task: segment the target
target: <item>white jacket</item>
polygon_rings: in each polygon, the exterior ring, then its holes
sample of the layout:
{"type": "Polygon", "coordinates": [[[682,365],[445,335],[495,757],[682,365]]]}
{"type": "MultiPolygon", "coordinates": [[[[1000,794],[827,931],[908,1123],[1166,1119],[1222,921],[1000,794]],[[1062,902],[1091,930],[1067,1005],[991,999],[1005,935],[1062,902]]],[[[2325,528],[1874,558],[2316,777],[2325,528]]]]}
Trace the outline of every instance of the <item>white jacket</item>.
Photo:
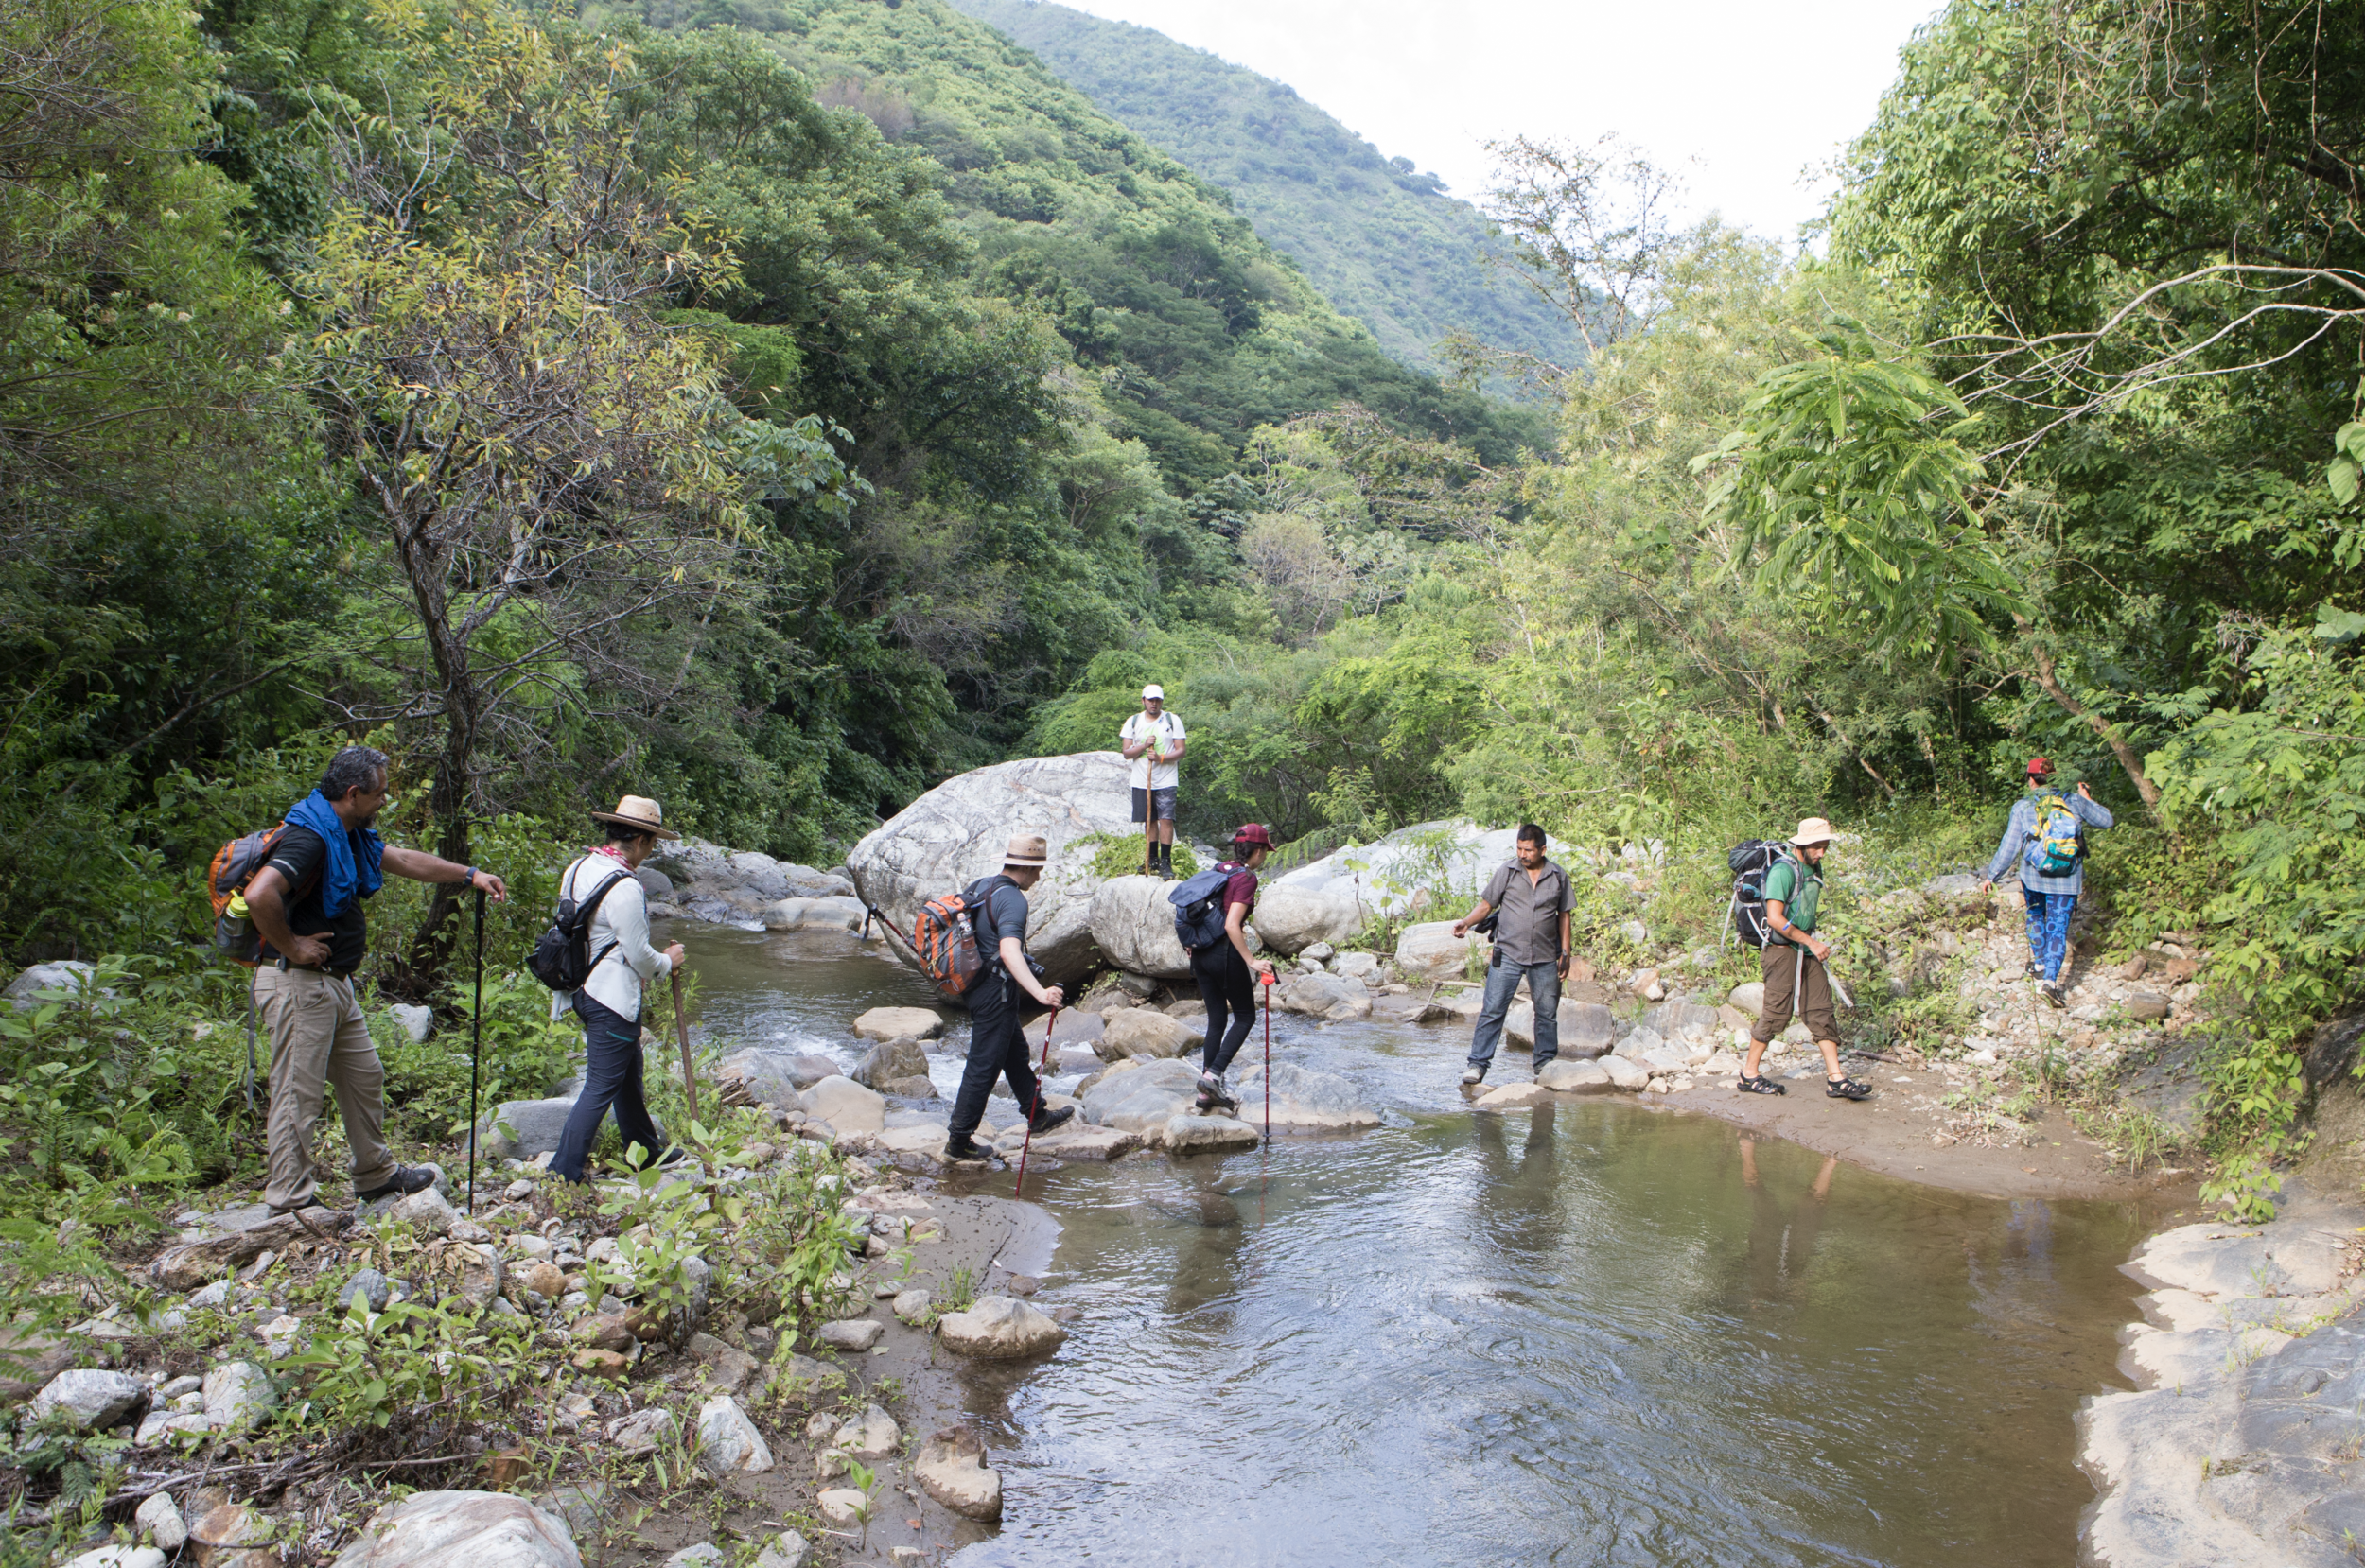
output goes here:
{"type": "Polygon", "coordinates": [[[560,897],[581,903],[592,896],[609,876],[621,872],[623,878],[603,899],[588,927],[587,951],[598,959],[582,991],[628,1021],[639,1019],[643,984],[670,974],[672,965],[664,953],[650,945],[646,896],[639,880],[615,859],[596,854],[584,856],[571,864],[562,878],[560,897]]]}

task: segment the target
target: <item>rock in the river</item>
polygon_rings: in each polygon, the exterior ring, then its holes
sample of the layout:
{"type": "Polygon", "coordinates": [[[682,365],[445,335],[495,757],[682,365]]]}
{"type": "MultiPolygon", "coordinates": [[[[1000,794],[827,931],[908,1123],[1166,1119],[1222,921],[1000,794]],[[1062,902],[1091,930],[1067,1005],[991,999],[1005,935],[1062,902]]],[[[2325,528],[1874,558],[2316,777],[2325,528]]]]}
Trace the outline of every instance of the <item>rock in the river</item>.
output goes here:
{"type": "Polygon", "coordinates": [[[1034,1149],[1040,1154],[1066,1161],[1108,1162],[1141,1148],[1144,1141],[1138,1133],[1118,1128],[1087,1124],[1080,1118],[1034,1141],[1034,1149]]]}
{"type": "Polygon", "coordinates": [[[1407,981],[1422,982],[1463,977],[1473,952],[1482,950],[1482,939],[1475,936],[1455,937],[1451,921],[1419,923],[1406,927],[1399,937],[1395,956],[1396,966],[1407,981]]]}
{"type": "Polygon", "coordinates": [[[1097,952],[1090,932],[1090,905],[1095,887],[1089,856],[1074,845],[1080,836],[1131,831],[1129,766],[1114,751],[1020,759],[963,774],[929,792],[858,844],[847,861],[862,897],[887,917],[888,945],[910,963],[909,934],[920,907],[927,898],[961,888],[1000,869],[1010,836],[1038,832],[1047,839],[1050,863],[1029,897],[1028,950],[1058,983],[1078,979],[1093,966],[1097,952]]]}
{"type": "Polygon", "coordinates": [[[1031,1357],[1054,1351],[1064,1341],[1066,1331],[1050,1317],[1023,1301],[1007,1296],[983,1296],[966,1312],[944,1314],[939,1319],[939,1335],[947,1348],[961,1355],[981,1359],[1010,1359],[1031,1357]]]}
{"type": "MultiPolygon", "coordinates": [[[[1380,1125],[1382,1119],[1375,1109],[1364,1103],[1352,1083],[1344,1077],[1283,1061],[1274,1065],[1271,1075],[1271,1124],[1276,1134],[1341,1131],[1380,1125]]],[[[1240,1104],[1236,1118],[1262,1130],[1266,1111],[1264,1065],[1253,1062],[1232,1085],[1240,1104]]]]}
{"type": "Polygon", "coordinates": [[[857,1037],[878,1041],[901,1039],[925,1040],[940,1037],[945,1031],[945,1020],[933,1009],[904,1006],[880,1006],[869,1009],[855,1019],[852,1027],[857,1037]]]}
{"type": "Polygon", "coordinates": [[[205,1376],[202,1392],[205,1416],[215,1426],[229,1432],[243,1432],[261,1424],[276,1406],[277,1397],[270,1379],[260,1367],[241,1359],[216,1368],[205,1376]]]}
{"type": "Polygon", "coordinates": [[[909,1078],[928,1079],[928,1056],[916,1038],[887,1039],[873,1047],[849,1074],[855,1082],[885,1093],[889,1085],[909,1078]]]}
{"type": "Polygon", "coordinates": [[[433,1028],[433,1014],[430,1008],[422,1004],[393,1003],[385,1010],[413,1043],[425,1043],[433,1028]]]}
{"type": "Polygon", "coordinates": [[[801,1091],[844,1071],[832,1059],[818,1054],[759,1047],[741,1050],[718,1062],[713,1071],[714,1079],[734,1104],[758,1104],[776,1109],[802,1108],[801,1091]]]}
{"type": "MultiPolygon", "coordinates": [[[[1263,1141],[1259,1128],[1230,1117],[1184,1112],[1170,1117],[1164,1129],[1164,1145],[1170,1153],[1182,1155],[1234,1152],[1256,1147],[1263,1141]]],[[[1248,1114],[1244,1106],[1242,1115],[1248,1114]]]]}
{"type": "Polygon", "coordinates": [[[1103,1060],[1112,1062],[1136,1056],[1171,1058],[1200,1047],[1204,1037],[1162,1012],[1148,1008],[1113,1009],[1103,1015],[1104,1030],[1095,1048],[1103,1060]]]}
{"type": "MultiPolygon", "coordinates": [[[[1586,1058],[1600,1055],[1611,1048],[1616,1025],[1615,1017],[1606,1005],[1564,996],[1556,1010],[1558,1024],[1557,1054],[1562,1056],[1586,1058]]],[[[1515,1048],[1533,1051],[1534,1047],[1534,1015],[1533,1003],[1524,1000],[1514,1002],[1506,1012],[1504,1034],[1515,1048]]]]}
{"type": "Polygon", "coordinates": [[[1595,1060],[1555,1059],[1537,1073],[1535,1082],[1552,1091],[1570,1094],[1594,1094],[1610,1092],[1614,1087],[1607,1068],[1595,1060]]]}
{"type": "Polygon", "coordinates": [[[137,1527],[148,1533],[155,1545],[167,1553],[177,1551],[188,1538],[188,1528],[179,1507],[168,1492],[156,1492],[142,1502],[133,1518],[137,1527]]]}
{"type": "Polygon", "coordinates": [[[1475,1101],[1475,1109],[1496,1111],[1531,1107],[1550,1104],[1551,1092],[1548,1087],[1533,1081],[1510,1083],[1486,1090],[1475,1101]]]}
{"type": "Polygon", "coordinates": [[[1002,1490],[998,1474],[985,1464],[985,1450],[974,1431],[964,1425],[939,1430],[921,1449],[915,1461],[912,1474],[925,1493],[950,1511],[982,1523],[997,1523],[1002,1513],[1002,1490]]]}
{"type": "Polygon", "coordinates": [[[1599,1058],[1599,1064],[1606,1072],[1613,1087],[1619,1090],[1634,1092],[1641,1090],[1647,1084],[1651,1076],[1650,1071],[1632,1058],[1624,1055],[1612,1054],[1599,1058]]]}
{"type": "Polygon", "coordinates": [[[150,1386],[145,1380],[125,1372],[92,1368],[79,1368],[59,1372],[33,1397],[28,1413],[37,1420],[54,1418],[75,1431],[107,1430],[135,1417],[149,1402],[150,1386]]]}
{"type": "Polygon", "coordinates": [[[794,897],[764,903],[757,914],[768,930],[776,932],[853,931],[861,928],[868,912],[861,900],[852,897],[794,897]]]}
{"type": "Polygon", "coordinates": [[[1155,1129],[1161,1141],[1166,1121],[1195,1104],[1198,1068],[1178,1058],[1136,1058],[1112,1066],[1082,1093],[1082,1119],[1094,1124],[1146,1135],[1155,1129]]]}
{"type": "Polygon", "coordinates": [[[867,1351],[876,1344],[884,1333],[884,1325],[875,1320],[855,1319],[826,1322],[816,1332],[816,1337],[821,1343],[833,1349],[852,1352],[867,1351]]]}
{"type": "Polygon", "coordinates": [[[1105,961],[1123,970],[1165,979],[1187,979],[1192,973],[1190,958],[1174,932],[1175,908],[1167,897],[1176,884],[1153,877],[1136,875],[1112,878],[1099,884],[1089,900],[1090,932],[1105,961]]]}
{"type": "Polygon", "coordinates": [[[1286,1011],[1322,1018],[1331,1018],[1344,1009],[1368,1009],[1369,991],[1358,983],[1323,971],[1296,974],[1273,988],[1272,1003],[1286,1011]]]}
{"type": "MultiPolygon", "coordinates": [[[[1071,1005],[1060,1011],[1051,1037],[1061,1051],[1073,1047],[1089,1049],[1104,1036],[1105,1014],[1071,1005]]],[[[1046,1027],[1052,1024],[1052,1015],[1046,1012],[1025,1025],[1021,1034],[1038,1058],[1043,1048],[1046,1027]]]]}
{"type": "Polygon", "coordinates": [[[337,1560],[333,1568],[581,1568],[581,1559],[566,1522],[525,1499],[501,1492],[454,1490],[417,1493],[377,1511],[337,1560]]]}
{"type": "Polygon", "coordinates": [[[1270,884],[1261,889],[1253,916],[1254,927],[1267,946],[1286,955],[1297,955],[1312,946],[1350,941],[1361,929],[1361,915],[1353,898],[1328,892],[1270,884]]]}
{"type": "Polygon", "coordinates": [[[801,1103],[810,1116],[828,1123],[840,1134],[880,1132],[885,1126],[885,1103],[883,1096],[845,1076],[822,1079],[802,1096],[801,1103]]]}
{"type": "Polygon", "coordinates": [[[773,1469],[774,1458],[763,1438],[731,1396],[719,1394],[708,1400],[700,1408],[697,1423],[699,1442],[698,1463],[712,1474],[759,1473],[773,1469]]]}

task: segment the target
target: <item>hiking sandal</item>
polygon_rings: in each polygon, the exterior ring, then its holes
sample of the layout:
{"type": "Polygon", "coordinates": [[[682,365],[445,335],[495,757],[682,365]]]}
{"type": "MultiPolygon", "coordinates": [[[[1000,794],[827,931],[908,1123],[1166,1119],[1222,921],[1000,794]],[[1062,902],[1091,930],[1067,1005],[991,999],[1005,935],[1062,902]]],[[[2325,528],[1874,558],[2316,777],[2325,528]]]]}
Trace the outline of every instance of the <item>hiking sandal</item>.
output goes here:
{"type": "Polygon", "coordinates": [[[1848,1076],[1837,1079],[1827,1079],[1827,1096],[1855,1101],[1860,1101],[1869,1096],[1872,1091],[1872,1087],[1848,1076]]]}
{"type": "Polygon", "coordinates": [[[1780,1083],[1761,1075],[1742,1074],[1737,1083],[1738,1091],[1746,1093],[1781,1095],[1786,1094],[1786,1088],[1780,1083]]]}

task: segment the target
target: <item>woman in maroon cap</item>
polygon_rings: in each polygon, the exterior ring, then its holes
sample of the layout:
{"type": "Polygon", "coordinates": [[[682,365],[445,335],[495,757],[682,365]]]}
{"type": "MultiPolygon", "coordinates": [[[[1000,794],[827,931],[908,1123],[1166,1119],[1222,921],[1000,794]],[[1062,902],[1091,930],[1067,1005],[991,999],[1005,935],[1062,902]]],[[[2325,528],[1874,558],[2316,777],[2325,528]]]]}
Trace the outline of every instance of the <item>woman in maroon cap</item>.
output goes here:
{"type": "Polygon", "coordinates": [[[1243,926],[1256,900],[1259,883],[1256,873],[1270,854],[1273,843],[1264,826],[1250,823],[1235,834],[1232,857],[1214,869],[1231,873],[1221,895],[1225,938],[1192,954],[1192,967],[1207,1014],[1203,1066],[1199,1085],[1198,1105],[1201,1110],[1236,1108],[1237,1102],[1226,1089],[1223,1074],[1251,1032],[1256,1014],[1256,977],[1272,973],[1270,963],[1252,956],[1243,926]]]}

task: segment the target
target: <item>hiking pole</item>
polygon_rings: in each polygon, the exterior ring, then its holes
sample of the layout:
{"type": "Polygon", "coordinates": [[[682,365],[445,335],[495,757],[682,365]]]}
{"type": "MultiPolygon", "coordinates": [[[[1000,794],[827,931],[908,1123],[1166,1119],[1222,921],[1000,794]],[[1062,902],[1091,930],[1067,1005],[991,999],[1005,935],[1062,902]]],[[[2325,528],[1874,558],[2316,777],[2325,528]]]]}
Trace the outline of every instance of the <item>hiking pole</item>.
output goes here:
{"type": "Polygon", "coordinates": [[[1270,1139],[1270,1019],[1271,998],[1270,989],[1275,983],[1273,972],[1268,968],[1261,976],[1262,984],[1269,989],[1264,1003],[1265,1071],[1264,1077],[1264,1142],[1269,1149],[1270,1139]]]}
{"type": "Polygon", "coordinates": [[[1026,1130],[1022,1146],[1022,1159],[1019,1164],[1013,1196],[1015,1200],[1023,1194],[1023,1185],[1034,1122],[1040,1117],[1042,1101],[1042,1074],[1047,1071],[1051,1057],[1052,1034],[1060,1008],[1054,1006],[1047,1018],[1042,1069],[1039,1073],[1032,1106],[1028,1106],[1026,1130]]]}
{"type": "Polygon", "coordinates": [[[470,1128],[468,1139],[469,1159],[467,1185],[468,1211],[472,1215],[479,1136],[479,1089],[481,1072],[483,949],[484,890],[476,888],[474,903],[474,936],[475,984],[472,1027],[470,1128]]]}
{"type": "Polygon", "coordinates": [[[672,993],[675,1011],[677,1035],[681,1055],[689,1117],[694,1125],[698,1120],[696,1089],[691,1046],[688,1038],[681,973],[677,967],[671,973],[672,993]]]}
{"type": "Polygon", "coordinates": [[[246,1068],[242,1088],[250,1118],[255,1114],[254,1089],[256,1071],[256,1032],[257,1017],[256,987],[258,981],[258,972],[251,973],[246,1025],[246,1068]]]}

